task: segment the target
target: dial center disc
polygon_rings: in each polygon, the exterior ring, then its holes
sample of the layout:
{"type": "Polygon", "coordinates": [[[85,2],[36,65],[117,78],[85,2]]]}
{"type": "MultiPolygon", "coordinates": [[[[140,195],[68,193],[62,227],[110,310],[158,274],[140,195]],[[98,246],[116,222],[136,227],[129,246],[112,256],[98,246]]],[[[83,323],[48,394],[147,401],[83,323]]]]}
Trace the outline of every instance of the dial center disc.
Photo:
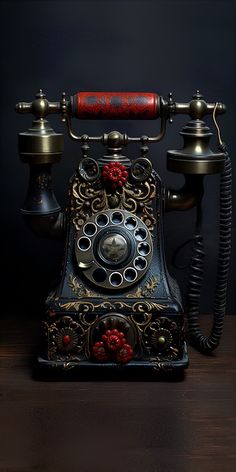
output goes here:
{"type": "Polygon", "coordinates": [[[123,261],[128,255],[128,245],[126,239],[122,235],[117,233],[112,233],[114,234],[106,234],[101,240],[99,246],[100,252],[104,259],[105,259],[109,262],[113,263],[117,263],[123,261]]]}

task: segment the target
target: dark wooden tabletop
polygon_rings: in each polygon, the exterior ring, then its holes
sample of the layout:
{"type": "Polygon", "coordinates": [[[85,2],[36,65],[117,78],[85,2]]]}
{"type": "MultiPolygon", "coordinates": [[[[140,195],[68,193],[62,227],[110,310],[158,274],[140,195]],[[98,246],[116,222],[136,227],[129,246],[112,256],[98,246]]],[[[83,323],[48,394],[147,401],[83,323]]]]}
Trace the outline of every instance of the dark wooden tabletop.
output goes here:
{"type": "MultiPolygon", "coordinates": [[[[236,470],[236,317],[226,317],[225,329],[221,345],[213,356],[205,357],[189,347],[190,365],[183,381],[176,382],[110,381],[38,381],[32,377],[31,362],[38,340],[39,321],[28,321],[20,319],[2,320],[0,325],[1,337],[0,444],[0,472],[88,472],[92,471],[111,472],[121,471],[130,472],[176,472],[228,472],[236,470]]],[[[207,316],[202,318],[202,324],[207,328],[210,320],[207,316]]]]}

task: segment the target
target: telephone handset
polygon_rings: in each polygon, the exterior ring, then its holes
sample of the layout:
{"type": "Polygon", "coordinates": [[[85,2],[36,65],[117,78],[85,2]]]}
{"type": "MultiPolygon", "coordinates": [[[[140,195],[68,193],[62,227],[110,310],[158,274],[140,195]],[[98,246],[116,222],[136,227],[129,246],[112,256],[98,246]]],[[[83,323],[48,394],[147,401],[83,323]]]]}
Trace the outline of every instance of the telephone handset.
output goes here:
{"type": "Polygon", "coordinates": [[[226,112],[222,103],[207,103],[198,91],[188,103],[176,103],[170,93],[167,101],[155,93],[78,92],[68,100],[63,92],[61,102],[48,102],[41,89],[31,103],[21,102],[15,106],[18,113],[31,113],[36,117],[29,131],[19,134],[19,152],[21,160],[29,164],[30,170],[29,186],[25,202],[21,211],[26,221],[34,231],[44,236],[66,239],[66,248],[60,284],[49,294],[46,303],[46,312],[43,322],[45,336],[41,354],[38,360],[40,367],[57,371],[70,370],[84,372],[127,372],[134,374],[139,371],[156,374],[182,371],[188,364],[184,318],[185,312],[188,319],[190,341],[203,353],[211,352],[219,343],[223,326],[230,255],[231,213],[231,177],[230,160],[216,121],[216,115],[226,112]],[[198,322],[200,296],[203,277],[203,240],[201,232],[201,207],[204,175],[221,173],[220,194],[219,251],[213,323],[211,334],[203,337],[198,322]],[[170,276],[165,263],[163,235],[163,215],[164,211],[185,210],[196,207],[197,216],[190,272],[187,305],[183,307],[178,283],[170,276]],[[50,166],[60,160],[63,149],[63,135],[54,132],[46,118],[51,113],[60,114],[72,140],[80,142],[82,155],[69,185],[68,209],[62,211],[53,193],[50,166]],[[181,131],[184,141],[183,149],[167,151],[167,170],[184,174],[186,183],[179,191],[166,188],[148,157],[149,145],[160,141],[165,136],[167,123],[177,114],[189,114],[190,120],[181,131]],[[160,119],[160,132],[155,136],[131,137],[115,130],[100,136],[76,135],[72,128],[72,116],[81,119],[160,119]],[[212,133],[202,118],[208,114],[212,115],[218,133],[219,151],[214,153],[208,144],[212,133]],[[140,142],[140,155],[132,161],[122,150],[134,142],[140,142]],[[105,146],[105,155],[91,156],[90,149],[95,141],[105,146]]]}

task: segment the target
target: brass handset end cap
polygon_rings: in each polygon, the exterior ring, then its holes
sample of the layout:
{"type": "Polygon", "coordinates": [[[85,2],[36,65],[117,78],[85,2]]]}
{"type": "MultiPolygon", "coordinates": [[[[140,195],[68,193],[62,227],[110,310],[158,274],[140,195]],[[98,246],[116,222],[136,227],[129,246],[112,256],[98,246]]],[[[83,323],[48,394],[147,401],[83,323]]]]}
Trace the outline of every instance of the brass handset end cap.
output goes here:
{"type": "Polygon", "coordinates": [[[172,150],[167,152],[167,168],[169,171],[186,174],[192,174],[205,175],[219,173],[223,172],[225,163],[225,157],[224,153],[213,153],[206,156],[198,156],[196,157],[190,154],[184,153],[181,149],[181,151],[176,150],[172,150]]]}
{"type": "Polygon", "coordinates": [[[64,142],[64,138],[62,133],[55,133],[46,120],[37,120],[33,122],[32,127],[25,132],[19,133],[18,138],[18,144],[19,154],[22,161],[32,164],[52,164],[57,162],[60,160],[63,150],[64,142]]]}
{"type": "Polygon", "coordinates": [[[210,138],[212,135],[208,126],[204,122],[199,119],[195,119],[190,121],[185,125],[180,133],[184,140],[183,148],[179,150],[171,150],[167,152],[167,169],[171,171],[187,174],[193,174],[204,175],[217,173],[221,173],[224,169],[225,157],[224,153],[216,153],[212,151],[209,144],[210,138]]]}

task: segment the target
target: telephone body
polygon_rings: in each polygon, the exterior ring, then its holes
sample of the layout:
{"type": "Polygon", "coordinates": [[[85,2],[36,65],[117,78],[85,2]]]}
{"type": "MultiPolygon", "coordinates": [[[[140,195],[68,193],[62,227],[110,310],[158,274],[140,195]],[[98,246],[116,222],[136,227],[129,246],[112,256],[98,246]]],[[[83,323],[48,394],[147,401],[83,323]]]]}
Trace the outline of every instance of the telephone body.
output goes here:
{"type": "Polygon", "coordinates": [[[41,368],[57,371],[73,371],[79,374],[93,372],[127,372],[131,375],[140,371],[153,374],[182,372],[188,365],[184,319],[185,311],[188,315],[190,340],[200,351],[209,352],[217,347],[223,326],[230,247],[230,163],[225,145],[221,141],[216,115],[226,111],[222,103],[207,103],[198,91],[188,103],[176,103],[170,93],[168,100],[154,93],[78,92],[68,100],[63,92],[60,102],[49,102],[40,89],[32,103],[21,102],[16,105],[16,112],[34,114],[35,118],[29,131],[19,134],[19,151],[21,160],[30,166],[29,186],[25,202],[21,211],[27,223],[34,231],[43,236],[65,239],[65,253],[60,283],[47,297],[44,324],[44,341],[38,361],[41,368]],[[202,261],[203,245],[200,226],[204,175],[218,173],[222,174],[221,193],[220,247],[217,281],[219,291],[216,295],[213,327],[210,336],[203,336],[198,325],[199,302],[202,279],[202,261]],[[178,283],[170,276],[165,262],[163,232],[163,215],[165,211],[186,210],[195,206],[197,210],[197,219],[190,278],[189,299],[184,310],[178,283]],[[50,166],[60,160],[63,149],[63,135],[54,132],[46,118],[51,112],[60,114],[71,138],[81,144],[81,156],[76,170],[69,183],[68,208],[62,212],[53,192],[50,166]],[[165,137],[167,123],[177,114],[189,114],[190,120],[180,133],[184,139],[183,149],[167,152],[167,167],[171,171],[184,173],[185,185],[177,191],[166,188],[148,157],[149,146],[165,137]],[[160,133],[156,136],[130,137],[117,131],[112,131],[101,136],[76,135],[72,128],[72,116],[81,119],[160,119],[160,133]],[[213,152],[208,144],[212,132],[202,119],[207,114],[212,115],[218,129],[220,148],[218,152],[213,152]],[[140,142],[140,155],[131,161],[123,148],[135,142],[140,142]],[[95,158],[90,155],[93,142],[100,142],[105,148],[105,152],[95,158]]]}

